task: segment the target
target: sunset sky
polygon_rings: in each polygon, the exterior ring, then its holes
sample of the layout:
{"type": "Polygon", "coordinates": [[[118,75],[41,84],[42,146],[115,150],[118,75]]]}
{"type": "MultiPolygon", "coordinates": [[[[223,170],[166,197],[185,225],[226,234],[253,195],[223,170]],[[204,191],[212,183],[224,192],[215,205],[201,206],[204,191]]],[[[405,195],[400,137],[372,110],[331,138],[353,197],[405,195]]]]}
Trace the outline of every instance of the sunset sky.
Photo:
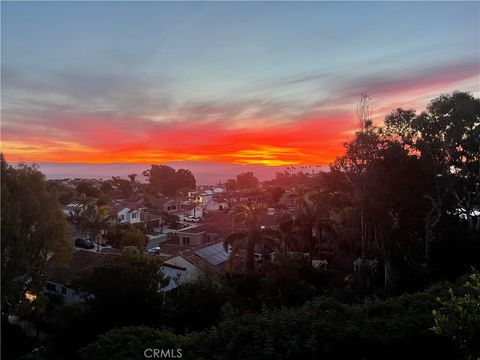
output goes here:
{"type": "Polygon", "coordinates": [[[1,57],[2,149],[8,161],[65,162],[126,162],[205,161],[242,164],[284,165],[297,164],[327,164],[340,154],[356,125],[355,108],[361,92],[369,93],[376,123],[396,107],[413,107],[420,111],[435,96],[455,90],[469,91],[479,96],[480,2],[348,2],[258,3],[206,2],[182,3],[148,2],[23,3],[2,2],[2,53],[1,57]]]}

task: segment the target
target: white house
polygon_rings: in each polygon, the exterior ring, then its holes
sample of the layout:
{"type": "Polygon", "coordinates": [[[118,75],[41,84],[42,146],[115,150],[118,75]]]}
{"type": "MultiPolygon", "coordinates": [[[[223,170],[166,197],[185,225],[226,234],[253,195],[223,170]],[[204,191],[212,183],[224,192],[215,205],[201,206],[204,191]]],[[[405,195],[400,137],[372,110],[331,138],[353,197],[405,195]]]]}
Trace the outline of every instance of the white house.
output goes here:
{"type": "Polygon", "coordinates": [[[212,200],[214,195],[213,192],[209,191],[211,192],[206,192],[199,194],[196,195],[194,201],[202,205],[203,206],[212,200]]]}
{"type": "Polygon", "coordinates": [[[222,200],[218,200],[212,199],[212,200],[205,204],[205,210],[210,211],[220,211],[228,208],[228,204],[226,201],[222,200]]]}
{"type": "Polygon", "coordinates": [[[124,208],[117,212],[117,219],[119,223],[127,223],[134,224],[144,222],[145,220],[146,213],[145,212],[145,208],[132,209],[128,208],[124,208]]]}

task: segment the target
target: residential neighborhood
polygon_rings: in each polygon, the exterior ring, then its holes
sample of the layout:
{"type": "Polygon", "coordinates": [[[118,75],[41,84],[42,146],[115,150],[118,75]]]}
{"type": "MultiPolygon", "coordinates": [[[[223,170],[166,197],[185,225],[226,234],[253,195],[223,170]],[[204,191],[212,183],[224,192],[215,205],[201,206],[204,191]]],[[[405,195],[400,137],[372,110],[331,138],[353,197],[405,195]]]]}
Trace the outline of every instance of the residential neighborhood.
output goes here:
{"type": "Polygon", "coordinates": [[[0,360],[143,360],[147,359],[228,360],[480,360],[480,1],[29,1],[0,0],[1,53],[0,296],[0,360]]]}
{"type": "MultiPolygon", "coordinates": [[[[221,184],[214,186],[198,186],[193,190],[168,196],[154,192],[145,184],[116,178],[104,181],[93,179],[68,179],[51,181],[50,186],[64,193],[70,193],[70,197],[64,200],[63,210],[69,225],[69,234],[72,254],[69,265],[50,267],[47,272],[47,291],[55,293],[66,302],[82,301],[81,295],[72,288],[71,282],[84,271],[110,263],[125,250],[136,251],[161,259],[160,271],[171,281],[159,291],[167,292],[188,282],[193,282],[205,276],[220,279],[227,274],[242,273],[246,255],[244,251],[233,251],[232,245],[226,245],[225,239],[236,228],[235,219],[236,208],[243,206],[265,210],[258,220],[262,229],[278,229],[279,219],[295,215],[295,206],[292,197],[296,188],[275,188],[278,194],[276,199],[271,199],[271,186],[259,186],[236,189],[228,189],[221,184]],[[125,243],[121,239],[123,234],[128,233],[137,229],[141,241],[125,243]],[[121,186],[126,189],[126,184],[130,185],[127,198],[122,192],[116,191],[121,186]],[[91,210],[97,215],[93,219],[85,214],[91,210]],[[95,232],[91,231],[92,224],[95,232]]],[[[270,248],[264,244],[255,246],[255,260],[260,267],[266,253],[272,256],[279,251],[278,245],[270,248]]],[[[309,251],[301,241],[296,241],[293,231],[290,235],[288,252],[309,257],[309,251]]],[[[321,244],[324,258],[312,254],[312,263],[328,264],[327,258],[332,256],[333,238],[321,244]]],[[[311,234],[316,236],[315,228],[311,234]]],[[[310,175],[306,174],[305,179],[309,179],[310,175]]],[[[253,174],[245,174],[251,178],[253,174]]]]}

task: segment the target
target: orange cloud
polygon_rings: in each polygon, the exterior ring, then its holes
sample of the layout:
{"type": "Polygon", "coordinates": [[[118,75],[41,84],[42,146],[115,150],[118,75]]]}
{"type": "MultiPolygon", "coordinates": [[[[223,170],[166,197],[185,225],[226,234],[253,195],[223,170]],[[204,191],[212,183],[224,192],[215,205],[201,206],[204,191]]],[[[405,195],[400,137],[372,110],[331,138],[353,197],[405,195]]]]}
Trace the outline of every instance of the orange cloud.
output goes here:
{"type": "Polygon", "coordinates": [[[25,128],[9,129],[2,143],[2,149],[9,161],[68,162],[102,163],[113,162],[136,162],[140,163],[178,161],[206,161],[245,164],[261,164],[273,166],[297,164],[327,164],[343,151],[343,143],[346,139],[345,133],[355,126],[354,115],[344,113],[326,119],[320,114],[306,115],[290,123],[275,125],[246,126],[233,128],[228,126],[225,121],[201,123],[192,122],[166,123],[157,124],[139,119],[131,120],[130,126],[126,121],[117,122],[96,117],[87,119],[65,119],[57,124],[49,139],[30,133],[25,128]]]}

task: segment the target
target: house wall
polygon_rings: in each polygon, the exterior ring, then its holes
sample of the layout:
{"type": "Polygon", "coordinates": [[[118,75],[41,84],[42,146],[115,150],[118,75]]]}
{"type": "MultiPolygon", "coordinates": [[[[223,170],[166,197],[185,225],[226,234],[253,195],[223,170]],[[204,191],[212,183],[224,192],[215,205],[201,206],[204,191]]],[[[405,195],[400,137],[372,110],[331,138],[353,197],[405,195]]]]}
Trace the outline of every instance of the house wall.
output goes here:
{"type": "Polygon", "coordinates": [[[163,266],[162,265],[161,270],[164,275],[165,276],[170,278],[170,281],[168,285],[160,289],[162,290],[159,291],[165,292],[169,291],[177,287],[186,282],[187,271],[185,270],[177,269],[167,266],[163,266]]]}
{"type": "Polygon", "coordinates": [[[52,293],[54,293],[63,297],[65,303],[81,302],[83,300],[79,294],[73,289],[63,284],[57,282],[51,281],[47,281],[47,286],[46,291],[52,293]],[[51,287],[55,287],[55,290],[51,289],[51,287]]]}
{"type": "Polygon", "coordinates": [[[130,222],[130,218],[129,213],[130,209],[128,208],[127,208],[120,210],[117,214],[117,218],[119,223],[126,223],[130,222]],[[122,218],[123,215],[123,220],[122,218]]]}
{"type": "Polygon", "coordinates": [[[167,213],[172,213],[176,212],[180,210],[180,205],[174,200],[172,199],[164,203],[162,207],[164,211],[169,212],[167,213]]]}
{"type": "Polygon", "coordinates": [[[141,217],[141,211],[136,210],[129,213],[129,222],[132,224],[138,223],[142,222],[141,217]]]}
{"type": "Polygon", "coordinates": [[[210,211],[216,211],[223,210],[227,208],[227,203],[214,201],[210,201],[212,202],[207,203],[205,207],[205,210],[210,211]]]}
{"type": "Polygon", "coordinates": [[[209,202],[213,199],[213,194],[203,194],[196,196],[195,200],[203,205],[207,204],[209,202]]]}
{"type": "Polygon", "coordinates": [[[179,239],[179,244],[182,245],[200,245],[205,243],[206,238],[206,234],[203,230],[203,232],[197,233],[181,232],[177,232],[177,235],[179,239]],[[190,240],[185,240],[188,239],[190,240]]]}
{"type": "Polygon", "coordinates": [[[186,213],[188,214],[186,215],[193,216],[191,217],[195,216],[197,218],[202,218],[203,216],[203,208],[200,206],[196,206],[195,212],[194,209],[192,209],[186,213]]]}
{"type": "Polygon", "coordinates": [[[183,280],[185,283],[194,281],[196,280],[203,275],[203,272],[190,262],[181,256],[176,256],[166,261],[166,264],[167,263],[181,267],[186,268],[185,274],[184,276],[184,280],[183,280]]]}

